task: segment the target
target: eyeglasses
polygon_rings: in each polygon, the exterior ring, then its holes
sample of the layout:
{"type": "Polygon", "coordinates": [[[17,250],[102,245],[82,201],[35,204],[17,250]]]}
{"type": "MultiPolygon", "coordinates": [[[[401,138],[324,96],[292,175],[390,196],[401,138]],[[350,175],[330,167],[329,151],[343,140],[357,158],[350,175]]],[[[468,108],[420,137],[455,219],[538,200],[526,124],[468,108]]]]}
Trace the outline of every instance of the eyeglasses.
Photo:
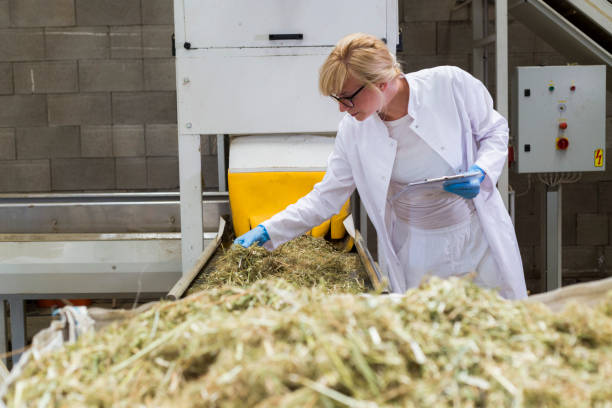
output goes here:
{"type": "Polygon", "coordinates": [[[354,104],[353,100],[357,95],[361,91],[365,88],[365,84],[358,89],[350,96],[344,97],[339,97],[334,95],[330,95],[331,97],[346,107],[350,108],[354,108],[354,104]]]}

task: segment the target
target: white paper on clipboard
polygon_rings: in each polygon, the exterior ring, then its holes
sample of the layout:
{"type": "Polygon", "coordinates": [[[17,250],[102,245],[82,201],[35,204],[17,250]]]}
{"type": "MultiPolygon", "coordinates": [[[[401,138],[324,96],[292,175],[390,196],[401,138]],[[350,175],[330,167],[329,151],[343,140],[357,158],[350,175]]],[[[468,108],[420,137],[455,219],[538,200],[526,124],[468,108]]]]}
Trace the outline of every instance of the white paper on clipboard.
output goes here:
{"type": "Polygon", "coordinates": [[[455,175],[445,176],[434,178],[427,179],[419,181],[409,183],[407,187],[416,187],[420,186],[427,187],[443,187],[444,182],[452,180],[455,181],[466,181],[475,176],[480,176],[483,174],[478,171],[473,171],[455,175]]]}

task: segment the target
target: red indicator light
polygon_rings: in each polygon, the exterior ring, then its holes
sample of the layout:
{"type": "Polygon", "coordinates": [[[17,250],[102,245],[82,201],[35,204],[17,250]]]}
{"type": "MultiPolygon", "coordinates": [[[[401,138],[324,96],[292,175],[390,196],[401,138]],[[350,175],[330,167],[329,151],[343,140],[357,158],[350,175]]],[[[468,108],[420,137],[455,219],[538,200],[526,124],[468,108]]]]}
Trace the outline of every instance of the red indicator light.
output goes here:
{"type": "Polygon", "coordinates": [[[576,90],[576,86],[574,85],[573,84],[570,88],[571,91],[575,91],[576,90]]]}
{"type": "Polygon", "coordinates": [[[567,124],[566,122],[562,122],[559,124],[559,128],[564,130],[565,129],[567,128],[567,124]]]}
{"type": "Polygon", "coordinates": [[[562,138],[558,138],[556,142],[556,146],[557,150],[566,150],[569,146],[569,142],[567,138],[563,137],[562,138]]]}

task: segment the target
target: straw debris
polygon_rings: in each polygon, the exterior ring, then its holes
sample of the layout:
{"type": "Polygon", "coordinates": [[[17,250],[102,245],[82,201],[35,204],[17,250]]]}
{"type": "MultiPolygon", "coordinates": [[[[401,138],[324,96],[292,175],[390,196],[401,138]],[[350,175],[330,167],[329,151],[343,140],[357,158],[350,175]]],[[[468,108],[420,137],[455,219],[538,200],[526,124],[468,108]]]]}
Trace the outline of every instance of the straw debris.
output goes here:
{"type": "Polygon", "coordinates": [[[245,287],[261,279],[276,278],[281,278],[297,287],[317,287],[329,293],[364,293],[368,288],[366,284],[368,277],[359,259],[357,254],[341,252],[326,240],[305,235],[281,245],[275,251],[268,251],[262,247],[254,246],[244,248],[238,245],[234,245],[217,259],[210,271],[205,272],[198,277],[187,293],[191,294],[201,290],[216,288],[226,285],[245,287]]]}
{"type": "Polygon", "coordinates": [[[200,292],[175,303],[163,302],[136,317],[84,337],[63,351],[30,361],[21,377],[11,385],[4,399],[8,406],[95,407],[348,407],[440,407],[603,407],[612,405],[610,386],[612,375],[612,293],[601,307],[592,310],[575,304],[561,314],[553,314],[540,304],[505,301],[492,291],[481,289],[468,281],[455,278],[444,280],[434,278],[402,296],[330,294],[320,288],[297,288],[282,280],[261,280],[245,288],[225,287],[200,292]]]}

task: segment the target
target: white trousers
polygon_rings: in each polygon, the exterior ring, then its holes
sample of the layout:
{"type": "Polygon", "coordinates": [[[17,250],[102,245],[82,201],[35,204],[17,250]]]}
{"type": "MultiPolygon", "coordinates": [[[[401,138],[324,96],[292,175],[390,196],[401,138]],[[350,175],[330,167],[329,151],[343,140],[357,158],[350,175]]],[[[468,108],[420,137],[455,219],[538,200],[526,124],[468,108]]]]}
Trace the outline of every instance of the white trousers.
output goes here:
{"type": "Polygon", "coordinates": [[[430,275],[446,278],[450,276],[460,276],[472,272],[477,273],[474,282],[481,287],[496,289],[501,287],[500,273],[483,232],[477,215],[474,211],[465,221],[452,226],[434,229],[417,229],[396,218],[393,225],[392,242],[403,268],[406,288],[417,287],[425,276],[430,275]]]}

